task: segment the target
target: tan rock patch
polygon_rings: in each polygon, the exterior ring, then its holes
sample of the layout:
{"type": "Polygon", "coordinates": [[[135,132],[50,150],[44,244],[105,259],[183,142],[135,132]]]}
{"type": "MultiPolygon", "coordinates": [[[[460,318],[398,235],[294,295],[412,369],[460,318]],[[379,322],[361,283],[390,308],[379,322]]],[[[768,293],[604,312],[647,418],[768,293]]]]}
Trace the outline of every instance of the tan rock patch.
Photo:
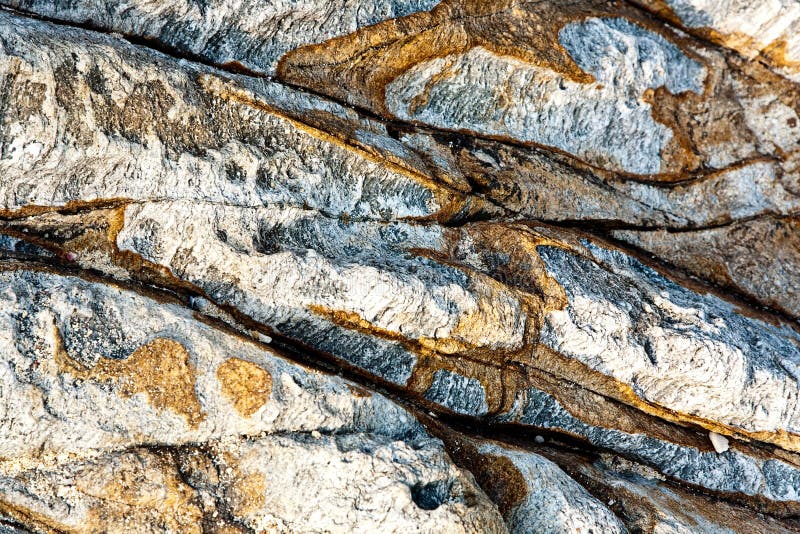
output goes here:
{"type": "Polygon", "coordinates": [[[229,497],[233,507],[237,515],[245,517],[261,513],[265,503],[266,485],[266,480],[264,474],[257,472],[237,477],[230,490],[229,497]]]}
{"type": "Polygon", "coordinates": [[[250,417],[260,409],[269,399],[272,389],[272,377],[266,370],[253,363],[236,358],[230,358],[220,365],[216,373],[222,387],[222,392],[234,405],[237,411],[245,417],[250,417]]]}
{"type": "Polygon", "coordinates": [[[156,338],[135,350],[129,357],[123,360],[101,359],[93,368],[87,368],[72,358],[63,350],[56,356],[60,369],[81,378],[113,383],[119,393],[124,397],[129,397],[142,392],[148,397],[150,404],[160,410],[171,410],[184,417],[189,425],[194,429],[205,417],[194,389],[195,383],[195,368],[190,359],[190,354],[184,346],[176,341],[164,338],[156,338]]]}

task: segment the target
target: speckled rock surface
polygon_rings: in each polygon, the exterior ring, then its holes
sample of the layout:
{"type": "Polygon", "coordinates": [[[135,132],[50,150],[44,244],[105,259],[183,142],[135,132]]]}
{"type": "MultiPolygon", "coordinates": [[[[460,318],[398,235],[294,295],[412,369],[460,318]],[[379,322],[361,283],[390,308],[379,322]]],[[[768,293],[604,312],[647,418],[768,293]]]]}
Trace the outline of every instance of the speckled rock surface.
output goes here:
{"type": "Polygon", "coordinates": [[[246,529],[282,532],[348,530],[416,529],[461,532],[500,532],[505,528],[495,509],[468,474],[453,466],[439,441],[429,437],[413,416],[389,400],[347,381],[293,364],[268,348],[195,319],[191,311],[175,303],[161,302],[112,285],[30,269],[11,263],[0,274],[3,332],[0,431],[0,512],[41,529],[100,531],[201,531],[204,524],[230,522],[246,529]]]}
{"type": "Polygon", "coordinates": [[[58,2],[2,0],[0,12],[0,341],[0,529],[51,532],[795,532],[800,530],[800,254],[796,221],[800,207],[800,88],[790,73],[792,5],[736,6],[683,2],[348,1],[344,2],[58,2]]]}

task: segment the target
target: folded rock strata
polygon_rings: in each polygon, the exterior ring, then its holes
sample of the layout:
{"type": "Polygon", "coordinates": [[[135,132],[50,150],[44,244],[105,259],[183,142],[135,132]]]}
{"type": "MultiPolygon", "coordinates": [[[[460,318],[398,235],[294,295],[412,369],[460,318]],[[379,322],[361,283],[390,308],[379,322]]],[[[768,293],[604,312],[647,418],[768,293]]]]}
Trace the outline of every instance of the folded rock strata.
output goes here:
{"type": "Polygon", "coordinates": [[[756,219],[704,230],[673,232],[662,230],[645,231],[625,230],[616,230],[611,233],[616,238],[664,258],[697,276],[708,278],[720,286],[736,287],[757,302],[761,302],[795,317],[800,316],[800,281],[795,263],[800,254],[800,220],[796,217],[763,217],[756,219]]]}
{"type": "Polygon", "coordinates": [[[302,11],[289,3],[58,2],[0,1],[59,23],[0,10],[0,189],[6,350],[0,445],[0,523],[44,530],[140,530],[317,531],[332,530],[750,532],[795,531],[800,510],[800,357],[797,219],[800,172],[798,85],[762,64],[678,31],[631,5],[588,2],[307,2],[302,11]],[[453,433],[448,424],[512,435],[516,444],[453,433]],[[288,357],[338,369],[362,385],[297,366],[288,357]],[[178,296],[155,299],[132,290],[153,285],[178,296]],[[731,449],[717,454],[708,432],[728,437],[731,449]],[[370,388],[401,398],[410,412],[370,388]],[[155,505],[163,498],[174,504],[166,513],[155,505]]]}
{"type": "Polygon", "coordinates": [[[458,458],[465,462],[476,475],[498,505],[505,518],[510,530],[517,532],[568,532],[595,531],[613,533],[628,532],[621,521],[600,502],[561,470],[555,463],[540,455],[524,450],[520,450],[492,442],[471,440],[467,438],[451,436],[456,442],[455,450],[460,451],[458,458]]]}
{"type": "Polygon", "coordinates": [[[221,304],[234,307],[261,323],[272,325],[281,333],[328,352],[369,373],[417,392],[421,397],[458,413],[541,427],[557,427],[606,447],[627,450],[687,481],[716,489],[791,501],[798,497],[785,480],[797,478],[796,460],[766,464],[736,453],[721,458],[686,445],[687,437],[672,437],[680,446],[643,436],[618,412],[602,422],[586,413],[593,425],[573,416],[553,395],[564,397],[563,390],[548,383],[549,394],[531,386],[528,372],[543,372],[670,420],[697,424],[726,434],[776,443],[796,452],[798,335],[786,327],[780,329],[735,313],[730,306],[712,297],[703,298],[675,285],[624,254],[597,247],[565,251],[568,245],[526,228],[497,228],[488,222],[447,235],[394,225],[372,231],[366,224],[352,223],[345,233],[326,221],[279,219],[279,227],[265,214],[223,212],[225,243],[214,245],[219,227],[201,224],[206,219],[196,204],[185,225],[172,225],[157,213],[181,213],[179,206],[165,211],[162,206],[128,208],[116,245],[164,268],[221,304]],[[256,242],[265,232],[240,235],[247,222],[268,226],[278,249],[245,249],[254,271],[220,273],[206,258],[220,257],[225,264],[243,263],[243,258],[227,254],[229,243],[256,242]],[[539,267],[528,280],[499,283],[506,273],[539,267]],[[451,251],[453,255],[438,263],[425,258],[397,256],[427,249],[435,257],[451,251]],[[320,281],[311,294],[295,272],[304,272],[320,281]],[[523,257],[497,269],[490,262],[514,252],[523,257]],[[138,244],[155,243],[164,255],[148,255],[138,244]],[[717,479],[720,464],[738,473],[736,477],[717,479]],[[474,243],[508,243],[484,250],[474,243]],[[324,237],[332,238],[337,247],[323,246],[324,237]],[[275,278],[256,278],[255,273],[274,273],[275,278]],[[532,249],[525,256],[518,250],[526,245],[532,249]],[[374,336],[387,346],[375,347],[374,336]],[[281,295],[267,288],[283,287],[281,295]],[[380,242],[381,233],[392,245],[380,242]],[[183,239],[178,246],[170,235],[183,239]]]}
{"type": "Polygon", "coordinates": [[[266,3],[255,0],[205,0],[201,3],[185,0],[165,4],[151,0],[93,0],[77,3],[66,1],[11,0],[2,2],[6,6],[33,12],[46,17],[89,25],[95,28],[117,32],[154,43],[161,43],[170,49],[192,54],[198,58],[230,65],[234,68],[253,70],[269,74],[274,73],[278,62],[285,53],[304,45],[313,44],[378,23],[433,8],[439,0],[406,0],[342,1],[328,2],[321,0],[306,1],[301,4],[287,0],[280,0],[266,3]]]}
{"type": "Polygon", "coordinates": [[[410,414],[384,397],[341,379],[297,366],[269,349],[194,319],[190,310],[102,283],[9,264],[0,273],[3,324],[2,407],[0,449],[0,513],[42,529],[101,531],[118,528],[125,520],[157,530],[160,523],[169,531],[199,531],[203,522],[229,521],[251,530],[322,531],[350,523],[364,531],[387,528],[443,529],[455,532],[503,531],[503,521],[469,475],[452,465],[438,440],[430,438],[410,414]],[[341,474],[329,480],[308,477],[327,468],[341,474]],[[320,501],[332,510],[320,510],[320,501]]]}
{"type": "MultiPolygon", "coordinates": [[[[421,4],[402,8],[415,13],[371,26],[314,47],[310,45],[284,55],[281,78],[368,108],[393,121],[383,124],[336,105],[271,84],[253,84],[241,79],[232,84],[206,78],[202,86],[218,98],[265,107],[302,122],[414,173],[471,196],[472,203],[482,197],[520,217],[571,223],[590,221],[615,228],[697,229],[772,216],[796,216],[800,192],[798,87],[761,66],[672,31],[644,13],[629,7],[544,3],[546,14],[528,12],[534,4],[486,7],[467,2],[438,4],[429,14],[421,4]],[[431,115],[423,121],[384,110],[379,97],[388,75],[383,69],[391,69],[391,85],[404,92],[402,102],[429,102],[443,113],[478,113],[470,138],[419,127],[428,124],[449,129],[448,120],[462,128],[473,119],[431,115]],[[473,77],[459,81],[440,74],[421,98],[411,98],[421,83],[411,73],[423,68],[419,58],[443,47],[445,41],[463,52],[461,75],[473,77]],[[500,74],[488,74],[487,49],[506,58],[520,56],[507,69],[509,96],[483,94],[492,87],[479,87],[500,74]],[[626,157],[638,171],[592,161],[584,152],[601,150],[591,144],[597,140],[629,144],[605,148],[599,159],[626,157]],[[575,134],[574,140],[545,139],[526,149],[507,142],[527,144],[529,122],[546,135],[575,134]],[[485,33],[494,26],[512,30],[509,43],[494,43],[485,33]],[[587,80],[600,76],[591,62],[599,61],[606,74],[624,72],[612,84],[587,80]],[[491,128],[513,128],[494,141],[484,138],[482,120],[491,128]],[[364,82],[379,100],[372,103],[354,100],[364,82]],[[582,44],[607,51],[604,57],[583,58],[582,44]],[[556,23],[560,29],[549,42],[538,29],[556,23]],[[324,74],[329,52],[339,53],[331,77],[324,74]],[[705,82],[691,91],[689,74],[702,71],[705,82]],[[357,56],[355,49],[375,41],[388,43],[357,56]],[[615,113],[633,114],[625,136],[615,131],[626,119],[615,113]],[[568,98],[560,85],[571,76],[577,79],[568,98]],[[562,100],[575,107],[571,115],[558,115],[562,100]],[[393,57],[409,58],[402,66],[391,63],[393,57]],[[661,172],[664,165],[677,165],[675,172],[661,172]],[[639,47],[625,56],[628,41],[639,47]],[[653,88],[638,87],[648,78],[653,88]],[[398,116],[416,123],[397,122],[398,116]]],[[[284,5],[254,5],[243,11],[175,4],[164,13],[149,2],[88,2],[76,7],[69,3],[7,0],[5,4],[53,18],[147,39],[230,70],[231,57],[261,76],[274,73],[262,55],[278,56],[286,51],[279,43],[265,38],[275,24],[250,25],[253,20],[273,21],[284,5]],[[232,27],[249,29],[226,33],[222,18],[232,27]]],[[[207,156],[199,169],[248,177],[263,170],[251,161],[269,147],[256,147],[247,159],[228,146],[209,169],[207,156]]],[[[791,292],[782,284],[764,298],[734,274],[724,286],[795,317],[791,292]]],[[[91,99],[93,81],[76,82],[84,104],[76,108],[97,108],[101,117],[115,110],[106,103],[91,99]]],[[[230,136],[225,122],[212,122],[201,116],[191,126],[230,136]]],[[[363,2],[359,13],[386,12],[380,3],[363,2]]],[[[308,2],[309,13],[330,10],[329,2],[308,2]]],[[[769,269],[771,262],[756,252],[758,270],[769,269]]],[[[786,258],[789,273],[799,270],[796,255],[786,258]]],[[[153,131],[163,143],[169,125],[153,131]]],[[[662,258],[675,266],[682,263],[676,254],[662,258]]],[[[713,262],[717,252],[706,251],[700,259],[713,262]]],[[[704,273],[698,276],[716,284],[720,277],[704,273]]],[[[90,71],[89,67],[72,72],[80,79],[90,71]]],[[[33,137],[36,131],[24,126],[22,135],[33,137]]],[[[136,123],[118,119],[130,132],[136,123]]],[[[790,274],[788,286],[799,283],[790,274]]],[[[205,145],[206,137],[190,142],[205,145]]],[[[762,244],[767,252],[776,243],[762,244]]],[[[430,59],[436,66],[446,59],[430,59]]]]}
{"type": "Polygon", "coordinates": [[[589,529],[613,532],[620,531],[619,523],[597,507],[601,502],[623,520],[629,531],[646,532],[683,532],[724,533],[741,531],[744,525],[753,532],[792,532],[784,523],[740,507],[688,492],[665,482],[663,475],[649,468],[612,454],[588,455],[556,447],[540,436],[535,451],[489,440],[470,438],[439,426],[439,431],[459,464],[468,466],[505,515],[514,517],[522,531],[575,531],[589,529]],[[570,476],[592,490],[597,500],[588,499],[585,493],[571,487],[574,483],[553,470],[553,476],[526,475],[524,470],[537,466],[535,471],[549,471],[550,461],[557,462],[568,470],[570,476]],[[542,510],[553,504],[568,512],[533,516],[529,513],[535,509],[542,510]],[[584,512],[593,509],[594,518],[602,518],[600,524],[575,524],[581,521],[592,521],[584,512]],[[548,526],[540,521],[552,521],[548,526]],[[576,508],[576,503],[587,503],[576,508]]]}
{"type": "Polygon", "coordinates": [[[619,3],[555,1],[482,3],[465,0],[440,3],[433,11],[405,16],[403,23],[388,21],[330,41],[297,49],[283,57],[278,72],[282,78],[387,116],[480,135],[551,147],[598,168],[660,181],[685,180],[685,175],[707,169],[723,169],[748,160],[763,158],[779,159],[797,150],[797,87],[755,63],[736,63],[735,57],[670,30],[639,11],[619,3]]]}

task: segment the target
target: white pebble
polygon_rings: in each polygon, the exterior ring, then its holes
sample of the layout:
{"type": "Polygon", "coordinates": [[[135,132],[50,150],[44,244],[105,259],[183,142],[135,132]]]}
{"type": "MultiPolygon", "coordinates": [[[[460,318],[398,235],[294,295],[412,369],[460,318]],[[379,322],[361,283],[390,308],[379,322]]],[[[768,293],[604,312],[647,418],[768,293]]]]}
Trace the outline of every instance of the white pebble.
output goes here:
{"type": "Polygon", "coordinates": [[[719,434],[712,431],[713,432],[709,432],[709,438],[714,448],[717,453],[723,453],[729,449],[729,442],[727,438],[719,434]]]}
{"type": "Polygon", "coordinates": [[[272,338],[271,337],[264,334],[256,331],[256,337],[263,343],[268,344],[272,342],[272,338]]]}

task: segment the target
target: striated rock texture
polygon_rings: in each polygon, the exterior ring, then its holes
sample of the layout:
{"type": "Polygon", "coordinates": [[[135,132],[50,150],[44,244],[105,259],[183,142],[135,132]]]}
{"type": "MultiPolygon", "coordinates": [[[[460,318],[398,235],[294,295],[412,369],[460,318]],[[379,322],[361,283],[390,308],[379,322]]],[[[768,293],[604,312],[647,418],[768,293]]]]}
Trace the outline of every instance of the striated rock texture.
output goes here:
{"type": "Polygon", "coordinates": [[[795,82],[800,80],[800,5],[792,1],[745,2],[739,1],[716,2],[704,0],[634,0],[638,4],[663,18],[681,26],[687,31],[734,50],[748,58],[760,60],[795,82]]]}
{"type": "Polygon", "coordinates": [[[454,467],[439,441],[431,438],[409,413],[377,393],[368,392],[349,382],[289,362],[269,348],[194,318],[192,312],[174,302],[156,300],[116,286],[9,263],[0,274],[3,332],[2,394],[3,401],[0,467],[0,512],[35,528],[60,530],[201,531],[206,523],[220,529],[227,522],[248,529],[290,532],[331,530],[332,525],[350,525],[359,530],[410,529],[468,532],[501,531],[505,528],[497,512],[469,474],[454,467]]]}
{"type": "Polygon", "coordinates": [[[800,532],[800,89],[792,61],[796,9],[791,3],[426,1],[263,2],[210,0],[201,2],[0,0],[0,486],[0,532],[800,532]]]}
{"type": "Polygon", "coordinates": [[[117,32],[207,60],[225,63],[236,69],[247,69],[272,74],[283,54],[301,46],[315,44],[377,23],[433,8],[439,0],[378,0],[367,2],[348,0],[325,1],[321,0],[306,0],[301,2],[286,0],[263,2],[256,0],[181,0],[165,4],[156,0],[90,0],[77,3],[69,0],[23,0],[3,2],[7,6],[32,12],[45,17],[89,25],[93,28],[117,32]]]}

